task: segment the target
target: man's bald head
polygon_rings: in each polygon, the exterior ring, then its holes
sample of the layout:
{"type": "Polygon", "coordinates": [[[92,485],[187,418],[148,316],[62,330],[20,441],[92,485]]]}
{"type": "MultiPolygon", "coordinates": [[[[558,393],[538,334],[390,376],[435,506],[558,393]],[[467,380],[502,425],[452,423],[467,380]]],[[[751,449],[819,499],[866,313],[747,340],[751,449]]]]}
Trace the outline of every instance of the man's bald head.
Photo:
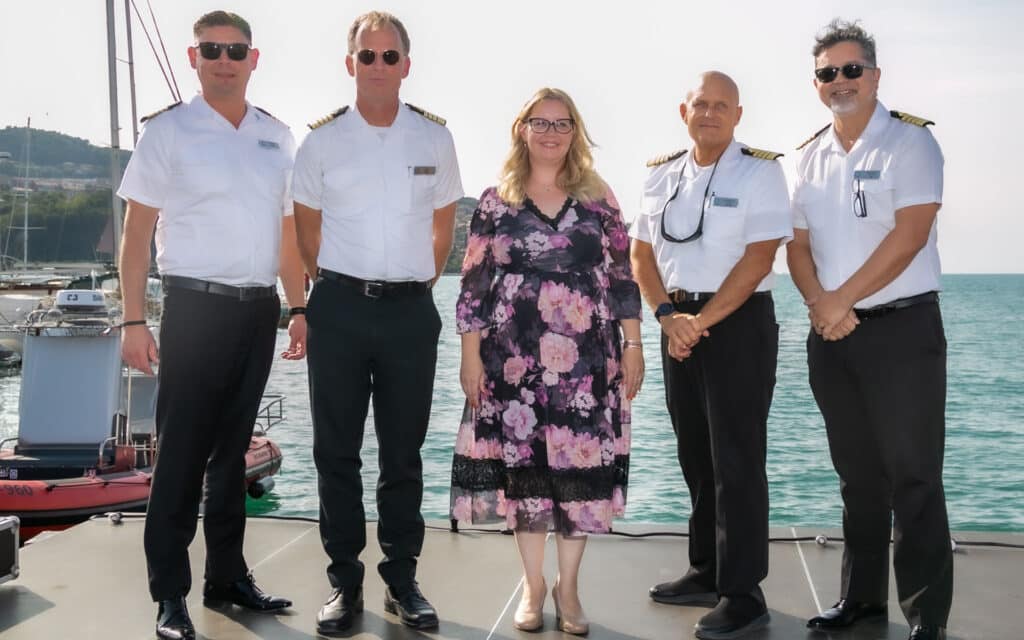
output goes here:
{"type": "Polygon", "coordinates": [[[680,107],[680,113],[687,126],[689,135],[695,141],[694,156],[699,164],[713,163],[732,142],[734,130],[742,115],[742,108],[739,104],[739,91],[735,82],[727,75],[718,71],[708,71],[699,75],[695,85],[687,91],[686,100],[680,107]]]}

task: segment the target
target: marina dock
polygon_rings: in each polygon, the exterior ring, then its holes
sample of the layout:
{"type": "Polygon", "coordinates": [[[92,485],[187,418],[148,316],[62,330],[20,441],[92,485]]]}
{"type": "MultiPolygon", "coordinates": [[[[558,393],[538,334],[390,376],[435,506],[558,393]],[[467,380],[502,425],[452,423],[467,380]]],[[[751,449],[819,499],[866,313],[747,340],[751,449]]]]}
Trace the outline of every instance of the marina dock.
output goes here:
{"type": "MultiPolygon", "coordinates": [[[[143,517],[125,515],[119,525],[100,517],[61,533],[44,534],[21,550],[19,579],[0,585],[0,638],[11,640],[53,638],[140,640],[154,638],[155,607],[148,596],[142,541],[143,517]]],[[[424,592],[440,613],[440,629],[428,632],[409,630],[383,609],[383,585],[375,569],[380,556],[374,524],[370,523],[366,551],[365,610],[345,637],[361,640],[448,639],[563,639],[571,637],[556,630],[553,604],[547,599],[543,632],[530,634],[514,630],[511,618],[519,599],[521,571],[511,537],[494,530],[451,533],[446,522],[432,522],[429,526],[417,574],[424,592]]],[[[650,584],[675,578],[687,565],[685,528],[675,525],[623,526],[625,534],[664,532],[650,537],[596,536],[590,537],[581,575],[581,598],[591,623],[590,640],[660,640],[693,638],[693,625],[708,609],[654,604],[646,595],[650,584]]],[[[280,615],[259,614],[236,608],[217,610],[202,606],[203,543],[201,525],[191,549],[193,587],[187,601],[200,639],[306,640],[316,638],[315,615],[329,592],[317,523],[311,521],[250,517],[246,537],[246,557],[259,585],[269,592],[293,599],[295,607],[280,615]]],[[[908,633],[890,577],[889,622],[864,623],[849,631],[827,634],[806,629],[805,620],[836,601],[842,542],[815,543],[816,535],[838,535],[837,531],[800,528],[772,528],[774,539],[807,538],[803,542],[781,541],[770,544],[770,573],[763,584],[772,620],[769,628],[745,637],[754,640],[904,640],[908,633]]],[[[950,640],[1010,640],[1021,637],[1024,615],[1024,535],[962,532],[955,556],[955,592],[948,636],[950,640]],[[1018,545],[1014,547],[974,546],[971,541],[1018,545]]],[[[554,540],[548,546],[546,575],[550,584],[555,574],[554,540]]]]}

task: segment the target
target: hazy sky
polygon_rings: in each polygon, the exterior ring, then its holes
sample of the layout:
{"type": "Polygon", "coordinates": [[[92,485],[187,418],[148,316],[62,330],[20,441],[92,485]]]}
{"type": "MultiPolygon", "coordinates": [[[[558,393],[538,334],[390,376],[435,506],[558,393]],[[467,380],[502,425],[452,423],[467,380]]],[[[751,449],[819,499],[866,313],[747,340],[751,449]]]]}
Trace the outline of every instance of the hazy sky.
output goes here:
{"type": "MultiPolygon", "coordinates": [[[[711,67],[727,72],[738,81],[745,110],[736,138],[750,145],[784,152],[787,171],[791,172],[797,145],[831,120],[812,87],[812,36],[833,17],[860,18],[877,39],[881,75],[880,97],[886,106],[932,119],[946,158],[945,198],[940,214],[939,241],[945,272],[1024,272],[1024,209],[1010,186],[1024,179],[1020,111],[1024,96],[1024,51],[1018,28],[1024,20],[1024,3],[1005,1],[838,2],[834,1],[685,3],[678,0],[653,2],[417,1],[375,3],[317,0],[267,1],[151,0],[183,96],[191,96],[199,86],[185,56],[195,18],[218,7],[239,12],[251,22],[261,58],[249,88],[249,99],[289,124],[300,142],[308,123],[353,100],[354,87],[343,66],[347,28],[355,16],[374,7],[394,12],[410,30],[412,69],[403,87],[403,99],[445,117],[455,138],[466,194],[476,196],[493,181],[508,147],[508,126],[522,104],[540,86],[558,86],[573,95],[599,148],[594,152],[599,170],[618,195],[628,220],[635,214],[647,158],[689,145],[676,108],[692,76],[711,67]]],[[[105,1],[101,0],[2,0],[0,11],[0,126],[23,125],[29,115],[35,128],[59,131],[109,145],[105,1]]],[[[160,109],[172,100],[137,21],[134,30],[139,115],[160,109]]],[[[119,65],[122,147],[131,148],[127,65],[119,65]]],[[[117,0],[119,56],[125,58],[123,0],[117,0]]],[[[135,0],[147,17],[146,0],[135,0]]]]}

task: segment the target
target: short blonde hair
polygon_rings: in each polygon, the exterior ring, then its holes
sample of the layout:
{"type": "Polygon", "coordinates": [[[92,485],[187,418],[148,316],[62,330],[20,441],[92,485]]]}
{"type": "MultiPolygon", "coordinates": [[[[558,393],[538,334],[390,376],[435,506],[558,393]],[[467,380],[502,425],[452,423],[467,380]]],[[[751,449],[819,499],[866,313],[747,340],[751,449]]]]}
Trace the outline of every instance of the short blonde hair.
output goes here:
{"type": "Polygon", "coordinates": [[[379,30],[389,25],[393,26],[397,32],[403,48],[403,54],[408,55],[410,51],[410,40],[407,30],[401,21],[391,13],[380,11],[371,11],[356,18],[350,27],[348,35],[348,51],[350,55],[355,53],[357,35],[360,29],[364,27],[370,30],[379,30]]]}
{"type": "Polygon", "coordinates": [[[574,123],[572,138],[562,169],[557,178],[557,185],[569,195],[583,202],[593,202],[604,197],[608,187],[594,169],[591,148],[595,146],[573,101],[567,93],[559,89],[546,87],[537,91],[523,106],[511,126],[511,149],[504,163],[497,191],[502,199],[516,206],[521,205],[526,197],[526,182],[531,170],[528,149],[520,133],[535,106],[545,100],[556,100],[565,105],[574,123]]]}

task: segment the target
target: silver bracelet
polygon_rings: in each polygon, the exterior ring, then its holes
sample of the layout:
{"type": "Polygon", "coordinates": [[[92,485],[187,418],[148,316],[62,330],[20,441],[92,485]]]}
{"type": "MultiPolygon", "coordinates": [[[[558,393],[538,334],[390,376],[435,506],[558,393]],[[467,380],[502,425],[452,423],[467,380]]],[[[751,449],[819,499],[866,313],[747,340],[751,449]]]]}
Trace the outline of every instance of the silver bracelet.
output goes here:
{"type": "Polygon", "coordinates": [[[642,349],[642,342],[639,340],[624,339],[622,344],[624,348],[633,348],[642,349]]]}

